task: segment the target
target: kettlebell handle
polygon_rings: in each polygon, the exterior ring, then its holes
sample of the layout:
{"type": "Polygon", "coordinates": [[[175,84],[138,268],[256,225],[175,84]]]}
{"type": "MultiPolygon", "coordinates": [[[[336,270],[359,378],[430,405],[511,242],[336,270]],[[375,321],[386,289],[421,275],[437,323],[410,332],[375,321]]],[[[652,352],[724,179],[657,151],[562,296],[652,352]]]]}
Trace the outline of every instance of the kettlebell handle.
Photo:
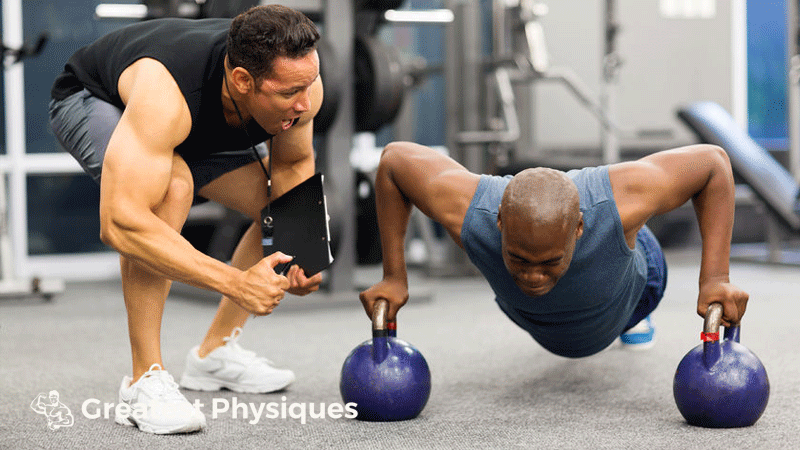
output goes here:
{"type": "Polygon", "coordinates": [[[719,330],[722,320],[723,308],[720,303],[713,303],[708,308],[705,315],[703,332],[701,338],[704,342],[715,341],[719,341],[719,330]]]}
{"type": "MultiPolygon", "coordinates": [[[[719,333],[719,328],[721,325],[722,320],[723,308],[720,303],[712,303],[709,307],[706,313],[704,323],[704,328],[701,334],[701,340],[704,342],[714,342],[720,340],[719,333]]],[[[737,325],[725,328],[724,338],[737,342],[740,342],[740,327],[737,325]]]]}
{"type": "Polygon", "coordinates": [[[372,316],[372,329],[373,337],[390,336],[396,336],[396,321],[388,321],[388,308],[389,304],[387,299],[378,299],[374,304],[372,316]]]}
{"type": "Polygon", "coordinates": [[[372,328],[373,332],[380,331],[388,331],[387,325],[388,305],[388,301],[384,299],[378,299],[374,304],[372,316],[372,328]]]}

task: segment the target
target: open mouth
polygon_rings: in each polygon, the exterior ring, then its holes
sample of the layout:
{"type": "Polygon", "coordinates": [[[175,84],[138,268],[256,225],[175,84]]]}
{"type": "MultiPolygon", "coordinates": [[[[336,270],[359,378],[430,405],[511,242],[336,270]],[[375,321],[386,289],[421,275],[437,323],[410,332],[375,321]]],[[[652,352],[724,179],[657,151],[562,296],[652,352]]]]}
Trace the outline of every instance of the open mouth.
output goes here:
{"type": "Polygon", "coordinates": [[[294,123],[294,119],[287,119],[281,121],[281,129],[284,131],[288,130],[293,124],[294,123]]]}

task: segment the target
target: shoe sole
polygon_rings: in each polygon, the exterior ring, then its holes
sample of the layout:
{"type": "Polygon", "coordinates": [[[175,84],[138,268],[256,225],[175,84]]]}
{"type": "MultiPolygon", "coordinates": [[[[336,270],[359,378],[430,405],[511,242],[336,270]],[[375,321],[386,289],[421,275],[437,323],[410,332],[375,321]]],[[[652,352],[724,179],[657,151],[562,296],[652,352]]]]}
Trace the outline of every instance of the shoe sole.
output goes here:
{"type": "Polygon", "coordinates": [[[625,343],[621,338],[620,341],[621,347],[627,350],[638,351],[644,350],[648,350],[654,347],[655,343],[655,337],[648,341],[638,342],[625,343]]]}
{"type": "Polygon", "coordinates": [[[294,380],[294,378],[282,383],[278,383],[270,385],[244,385],[235,383],[231,383],[212,378],[191,376],[184,375],[181,379],[180,386],[187,389],[197,391],[218,391],[224,388],[239,393],[244,393],[259,394],[275,392],[287,388],[294,380]]]}

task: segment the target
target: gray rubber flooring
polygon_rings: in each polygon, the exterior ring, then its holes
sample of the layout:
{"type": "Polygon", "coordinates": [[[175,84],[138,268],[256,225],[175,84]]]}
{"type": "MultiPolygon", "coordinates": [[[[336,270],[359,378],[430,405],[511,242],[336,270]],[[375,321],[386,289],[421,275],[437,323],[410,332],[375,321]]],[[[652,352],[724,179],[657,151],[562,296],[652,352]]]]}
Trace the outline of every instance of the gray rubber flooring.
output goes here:
{"type": "MultiPolygon", "coordinates": [[[[369,324],[355,294],[286,299],[273,315],[250,321],[240,343],[296,373],[298,380],[285,391],[267,395],[185,392],[189,400],[200,399],[209,425],[202,433],[172,436],[153,436],[113,423],[113,409],[105,419],[101,404],[115,405],[120,379],[131,371],[126,320],[118,282],[68,284],[66,292],[49,302],[33,299],[0,300],[0,448],[19,449],[235,448],[338,449],[509,449],[513,448],[646,449],[723,448],[800,449],[800,368],[798,326],[800,314],[800,267],[733,263],[731,279],[752,295],[742,327],[742,343],[759,356],[768,370],[772,390],[766,412],[754,426],[740,429],[705,429],[686,425],[672,398],[672,380],[679,361],[698,342],[703,320],[695,314],[699,251],[674,251],[667,254],[670,270],[667,294],[655,314],[657,341],[653,349],[635,353],[614,346],[589,358],[573,360],[548,354],[499,312],[486,285],[480,278],[415,278],[414,289],[431,296],[412,301],[400,312],[398,336],[414,344],[425,356],[433,374],[433,390],[424,412],[412,421],[374,424],[341,417],[310,417],[309,413],[341,402],[338,386],[341,365],[351,349],[369,337],[369,324]],[[56,390],[74,418],[74,426],[49,430],[46,418],[29,407],[38,394],[56,390]],[[256,416],[250,408],[270,407],[287,412],[276,417],[256,416]]],[[[217,305],[207,296],[178,292],[169,297],[162,332],[165,365],[179,379],[187,350],[200,341],[217,305]]],[[[365,282],[377,281],[380,271],[360,268],[358,277],[365,282]]]]}

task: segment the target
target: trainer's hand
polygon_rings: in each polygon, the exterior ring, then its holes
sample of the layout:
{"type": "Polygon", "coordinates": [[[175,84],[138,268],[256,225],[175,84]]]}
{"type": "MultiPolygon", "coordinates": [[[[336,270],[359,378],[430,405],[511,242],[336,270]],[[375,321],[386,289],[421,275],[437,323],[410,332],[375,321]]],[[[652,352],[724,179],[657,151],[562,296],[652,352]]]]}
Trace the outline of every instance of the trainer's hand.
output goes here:
{"type": "Polygon", "coordinates": [[[243,272],[239,287],[239,295],[231,298],[241,307],[254,315],[261,316],[270,314],[280,302],[289,286],[289,280],[284,276],[275,273],[274,268],[277,264],[290,262],[293,258],[280,252],[276,252],[264,258],[249,269],[243,272]]]}
{"type": "Polygon", "coordinates": [[[747,304],[750,295],[728,281],[727,277],[706,280],[701,283],[698,297],[697,312],[700,316],[704,317],[709,306],[713,303],[720,303],[723,307],[722,325],[726,327],[739,324],[745,312],[747,304]]]}
{"type": "Polygon", "coordinates": [[[293,264],[286,276],[288,279],[290,284],[288,292],[294,295],[302,296],[318,290],[322,280],[322,274],[318,273],[309,278],[306,277],[302,268],[295,264],[293,264]]]}
{"type": "Polygon", "coordinates": [[[375,303],[378,299],[383,299],[388,301],[388,305],[387,320],[391,322],[396,320],[397,313],[400,308],[405,305],[409,297],[407,284],[407,280],[401,280],[385,279],[362,292],[358,295],[367,315],[371,320],[375,303]]]}

